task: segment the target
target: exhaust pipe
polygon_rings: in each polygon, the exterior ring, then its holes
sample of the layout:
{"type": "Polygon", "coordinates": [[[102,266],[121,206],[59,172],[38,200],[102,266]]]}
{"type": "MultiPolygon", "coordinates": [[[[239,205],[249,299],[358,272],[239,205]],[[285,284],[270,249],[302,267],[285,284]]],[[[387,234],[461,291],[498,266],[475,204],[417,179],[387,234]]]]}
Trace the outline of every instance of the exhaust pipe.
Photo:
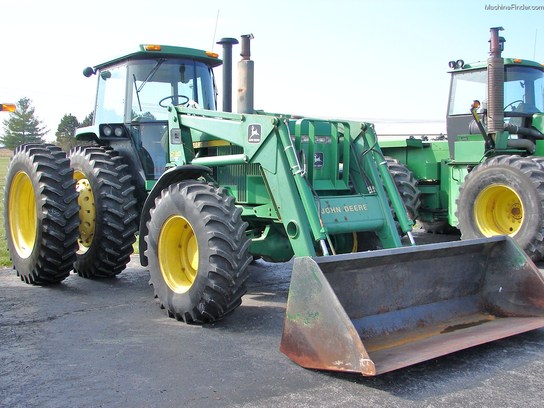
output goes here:
{"type": "Polygon", "coordinates": [[[241,54],[242,59],[238,64],[238,96],[237,105],[238,113],[254,113],[254,62],[250,58],[250,41],[254,38],[253,34],[241,35],[242,40],[241,47],[241,54]]]}
{"type": "Polygon", "coordinates": [[[223,46],[223,112],[232,112],[232,45],[238,44],[238,40],[234,38],[222,38],[216,43],[223,46]]]}
{"type": "Polygon", "coordinates": [[[501,27],[495,27],[490,29],[491,34],[490,45],[490,56],[487,61],[488,83],[488,132],[491,133],[504,132],[504,65],[501,53],[503,50],[505,39],[499,36],[499,31],[504,29],[501,27]]]}

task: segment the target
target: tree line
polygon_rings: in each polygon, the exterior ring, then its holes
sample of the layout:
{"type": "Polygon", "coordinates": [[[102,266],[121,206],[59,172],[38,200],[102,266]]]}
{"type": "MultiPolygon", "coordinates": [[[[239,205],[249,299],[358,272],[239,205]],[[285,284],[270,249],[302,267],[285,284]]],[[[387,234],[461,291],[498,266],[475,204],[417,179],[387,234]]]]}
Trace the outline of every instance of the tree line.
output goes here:
{"type": "MultiPolygon", "coordinates": [[[[49,131],[38,118],[35,113],[35,109],[32,105],[32,101],[26,97],[22,97],[16,104],[17,110],[11,113],[9,118],[3,120],[4,129],[3,134],[0,138],[0,144],[9,149],[13,150],[18,146],[25,143],[45,143],[44,137],[49,131]]],[[[93,114],[92,112],[80,122],[73,114],[65,114],[59,124],[55,133],[56,139],[55,143],[60,147],[67,151],[76,145],[75,132],[76,128],[92,125],[93,114]]]]}

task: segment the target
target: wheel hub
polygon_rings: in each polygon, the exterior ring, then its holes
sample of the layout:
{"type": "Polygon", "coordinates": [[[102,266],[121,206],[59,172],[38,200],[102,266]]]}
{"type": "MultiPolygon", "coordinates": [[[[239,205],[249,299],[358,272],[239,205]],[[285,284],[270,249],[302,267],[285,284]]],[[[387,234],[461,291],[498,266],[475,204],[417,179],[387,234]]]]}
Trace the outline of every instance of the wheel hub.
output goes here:
{"type": "Polygon", "coordinates": [[[10,186],[8,208],[8,214],[10,229],[12,240],[18,255],[22,258],[28,258],[31,254],[36,243],[37,223],[36,197],[30,176],[23,172],[18,172],[14,177],[10,186]]]}
{"type": "Polygon", "coordinates": [[[163,225],[159,236],[158,249],[158,257],[160,269],[165,281],[172,291],[176,293],[186,293],[191,287],[196,278],[198,269],[199,259],[198,243],[193,229],[188,221],[182,216],[176,215],[167,219],[163,225]]]}
{"type": "Polygon", "coordinates": [[[78,203],[80,207],[79,214],[80,222],[79,233],[80,235],[78,240],[79,246],[79,253],[86,252],[93,242],[96,222],[96,215],[94,195],[89,181],[83,173],[75,171],[73,176],[76,180],[76,190],[79,194],[78,199],[78,203]]]}
{"type": "Polygon", "coordinates": [[[507,235],[514,236],[520,229],[523,221],[524,211],[522,201],[520,197],[514,190],[507,186],[500,184],[487,186],[478,196],[475,202],[474,208],[475,220],[479,229],[484,235],[488,237],[496,235],[507,235]]]}

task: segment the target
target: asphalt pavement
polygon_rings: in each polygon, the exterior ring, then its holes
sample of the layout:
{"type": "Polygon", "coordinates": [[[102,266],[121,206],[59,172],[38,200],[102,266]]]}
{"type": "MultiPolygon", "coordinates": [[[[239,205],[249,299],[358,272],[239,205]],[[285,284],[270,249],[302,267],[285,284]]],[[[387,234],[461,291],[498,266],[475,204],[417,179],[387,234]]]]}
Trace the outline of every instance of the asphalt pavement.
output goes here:
{"type": "Polygon", "coordinates": [[[542,389],[544,374],[544,328],[452,354],[387,374],[373,378],[303,369],[278,351],[292,263],[274,264],[258,261],[252,266],[248,289],[241,306],[232,314],[218,323],[201,327],[187,325],[167,317],[154,298],[148,272],[133,258],[127,269],[116,278],[105,280],[88,280],[72,275],[61,284],[47,287],[25,285],[11,269],[0,269],[0,407],[348,407],[542,407],[542,389]]]}

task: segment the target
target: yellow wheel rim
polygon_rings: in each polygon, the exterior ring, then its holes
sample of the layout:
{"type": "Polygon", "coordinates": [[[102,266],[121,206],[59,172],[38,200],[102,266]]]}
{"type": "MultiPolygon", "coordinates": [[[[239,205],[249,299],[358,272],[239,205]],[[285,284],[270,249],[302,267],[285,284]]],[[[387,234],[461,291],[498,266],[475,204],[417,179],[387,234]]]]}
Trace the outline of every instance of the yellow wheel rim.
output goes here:
{"type": "Polygon", "coordinates": [[[93,192],[88,179],[81,171],[74,171],[74,178],[76,181],[76,189],[79,194],[78,199],[78,203],[80,207],[79,213],[80,223],[78,244],[79,242],[79,253],[85,253],[91,245],[93,241],[95,231],[96,217],[95,202],[93,192]]]}
{"type": "Polygon", "coordinates": [[[25,172],[18,172],[13,178],[9,188],[8,214],[11,238],[17,253],[21,258],[28,258],[31,254],[36,243],[37,223],[36,197],[30,177],[25,172]]]}
{"type": "Polygon", "coordinates": [[[168,218],[163,225],[159,236],[158,247],[158,258],[161,273],[166,283],[173,292],[178,293],[185,293],[190,289],[196,277],[198,269],[199,259],[198,243],[194,232],[189,222],[182,216],[177,215],[168,218]]]}
{"type": "Polygon", "coordinates": [[[519,230],[523,221],[524,211],[522,200],[518,194],[508,186],[497,184],[486,187],[479,195],[476,200],[474,207],[474,213],[476,222],[478,227],[484,236],[488,237],[496,235],[515,235],[519,230]]]}

